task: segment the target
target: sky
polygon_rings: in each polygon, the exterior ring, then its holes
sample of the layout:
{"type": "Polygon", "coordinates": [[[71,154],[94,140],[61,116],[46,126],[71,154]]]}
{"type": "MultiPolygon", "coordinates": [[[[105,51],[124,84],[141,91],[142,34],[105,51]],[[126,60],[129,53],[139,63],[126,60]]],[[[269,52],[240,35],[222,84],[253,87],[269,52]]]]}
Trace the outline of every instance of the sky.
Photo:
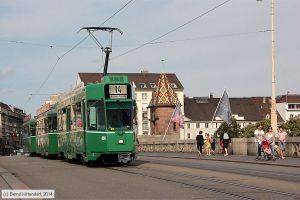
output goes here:
{"type": "MultiPolygon", "coordinates": [[[[185,94],[190,97],[197,96],[207,96],[212,93],[219,98],[225,89],[230,97],[271,96],[271,0],[265,0],[258,2],[254,0],[232,0],[209,12],[207,12],[226,1],[223,0],[133,0],[123,9],[101,26],[117,27],[123,31],[122,35],[116,32],[113,36],[113,50],[109,64],[108,72],[118,72],[135,73],[145,70],[154,73],[175,73],[183,85],[185,94]],[[130,51],[159,37],[192,20],[194,20],[159,39],[134,51],[130,51]]],[[[35,114],[36,109],[42,105],[44,101],[49,99],[49,95],[69,90],[75,83],[78,72],[102,72],[103,56],[101,49],[89,37],[73,49],[71,49],[88,35],[86,31],[79,31],[82,27],[91,26],[99,26],[126,4],[130,0],[88,0],[84,1],[74,0],[26,0],[0,0],[0,101],[23,109],[28,113],[35,114]]],[[[300,69],[299,65],[300,53],[300,28],[297,24],[297,19],[300,19],[300,0],[275,0],[275,59],[276,95],[285,95],[288,91],[292,94],[300,94],[300,69]]],[[[94,34],[103,46],[109,46],[110,36],[105,32],[98,32],[94,34]]]]}

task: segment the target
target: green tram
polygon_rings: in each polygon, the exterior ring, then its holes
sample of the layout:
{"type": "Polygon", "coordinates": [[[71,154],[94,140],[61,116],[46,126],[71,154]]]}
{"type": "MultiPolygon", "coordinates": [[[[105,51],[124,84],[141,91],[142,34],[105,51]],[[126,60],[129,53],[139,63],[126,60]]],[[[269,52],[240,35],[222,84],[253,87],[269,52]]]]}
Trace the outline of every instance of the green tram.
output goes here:
{"type": "Polygon", "coordinates": [[[24,153],[28,153],[31,156],[36,154],[36,121],[34,118],[23,123],[23,135],[25,136],[23,139],[23,147],[24,153]]]}
{"type": "Polygon", "coordinates": [[[37,148],[37,154],[38,154],[44,157],[54,157],[58,155],[58,146],[57,125],[57,117],[56,106],[53,106],[51,109],[38,115],[37,118],[37,129],[37,148]]]}
{"type": "Polygon", "coordinates": [[[132,121],[133,113],[133,103],[131,91],[131,85],[128,80],[128,76],[103,76],[101,83],[92,84],[82,87],[67,94],[62,95],[57,105],[58,127],[58,149],[60,156],[70,159],[77,159],[86,162],[92,163],[96,161],[104,163],[130,163],[135,157],[135,140],[132,121]]]}

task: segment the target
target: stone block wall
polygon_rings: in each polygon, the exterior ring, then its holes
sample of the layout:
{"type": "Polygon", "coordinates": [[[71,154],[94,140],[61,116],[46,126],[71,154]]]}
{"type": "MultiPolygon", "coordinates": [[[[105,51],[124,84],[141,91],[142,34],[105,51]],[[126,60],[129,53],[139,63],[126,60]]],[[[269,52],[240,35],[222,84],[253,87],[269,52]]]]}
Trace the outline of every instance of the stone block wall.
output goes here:
{"type": "MultiPolygon", "coordinates": [[[[149,136],[148,140],[145,138],[140,140],[137,146],[138,152],[193,152],[197,153],[196,140],[183,140],[175,139],[170,137],[170,138],[165,137],[163,141],[161,137],[153,137],[149,136]]],[[[233,138],[231,144],[228,149],[229,154],[238,155],[256,155],[256,144],[253,138],[233,138]]],[[[293,157],[300,157],[300,137],[288,138],[286,145],[286,156],[293,157]]],[[[219,141],[217,141],[216,146],[216,153],[220,153],[220,148],[219,141]]]]}

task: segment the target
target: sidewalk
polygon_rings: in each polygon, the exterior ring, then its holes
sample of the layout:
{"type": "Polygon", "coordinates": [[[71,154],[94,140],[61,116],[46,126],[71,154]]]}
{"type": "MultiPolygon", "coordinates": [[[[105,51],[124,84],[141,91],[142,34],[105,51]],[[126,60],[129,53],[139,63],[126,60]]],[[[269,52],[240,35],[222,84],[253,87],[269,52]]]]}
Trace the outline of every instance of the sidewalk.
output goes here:
{"type": "Polygon", "coordinates": [[[224,156],[221,154],[214,155],[210,156],[202,155],[204,156],[199,157],[197,153],[173,153],[161,152],[163,153],[157,152],[140,152],[139,151],[138,156],[147,156],[158,157],[179,158],[188,159],[209,160],[216,161],[233,162],[246,163],[253,164],[274,165],[274,166],[295,167],[300,168],[300,158],[296,158],[286,157],[284,160],[278,159],[274,161],[272,160],[264,161],[266,160],[260,160],[256,161],[254,156],[234,155],[224,156]]]}
{"type": "Polygon", "coordinates": [[[3,189],[29,189],[29,187],[27,186],[19,180],[12,174],[5,169],[4,169],[0,167],[0,190],[3,189]]]}

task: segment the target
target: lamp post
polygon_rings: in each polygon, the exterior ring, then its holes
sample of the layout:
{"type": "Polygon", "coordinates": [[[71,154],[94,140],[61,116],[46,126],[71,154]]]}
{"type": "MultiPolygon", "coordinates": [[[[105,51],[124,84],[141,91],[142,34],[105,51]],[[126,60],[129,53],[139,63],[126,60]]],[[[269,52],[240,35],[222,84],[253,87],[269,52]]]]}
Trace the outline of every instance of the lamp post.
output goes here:
{"type": "MultiPolygon", "coordinates": [[[[272,63],[271,74],[272,86],[271,105],[271,125],[274,131],[277,131],[277,120],[276,103],[276,91],[275,72],[275,48],[274,25],[274,6],[275,8],[274,0],[271,0],[271,57],[272,63]]],[[[259,1],[263,1],[261,0],[256,0],[259,1]]]]}
{"type": "Polygon", "coordinates": [[[272,90],[271,109],[271,125],[274,131],[277,131],[277,121],[276,102],[276,91],[275,72],[275,48],[274,29],[274,0],[271,0],[271,34],[272,50],[272,90]]]}

